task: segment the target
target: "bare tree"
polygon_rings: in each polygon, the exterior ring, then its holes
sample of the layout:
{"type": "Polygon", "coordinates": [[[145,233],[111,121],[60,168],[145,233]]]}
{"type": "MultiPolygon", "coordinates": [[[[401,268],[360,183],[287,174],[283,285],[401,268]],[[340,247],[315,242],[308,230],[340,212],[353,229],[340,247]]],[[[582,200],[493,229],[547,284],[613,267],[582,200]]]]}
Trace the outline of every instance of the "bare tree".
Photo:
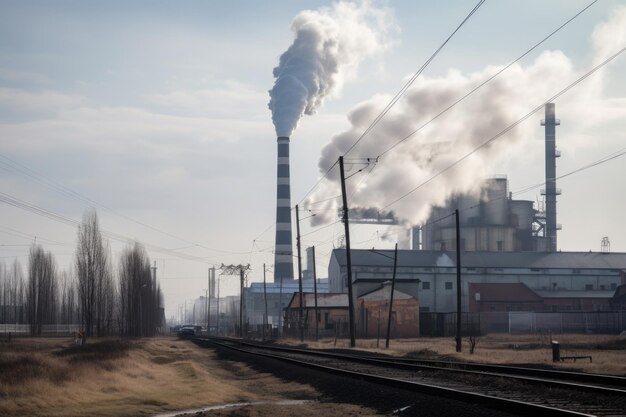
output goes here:
{"type": "Polygon", "coordinates": [[[20,324],[25,322],[24,311],[25,302],[24,297],[24,282],[22,269],[18,260],[16,258],[9,269],[5,264],[0,264],[0,323],[20,324]]]}
{"type": "Polygon", "coordinates": [[[78,295],[81,318],[81,323],[85,331],[85,336],[91,336],[95,333],[99,336],[104,335],[106,324],[106,318],[109,307],[114,301],[110,298],[114,295],[110,290],[113,286],[111,273],[108,260],[108,249],[103,242],[98,219],[97,213],[92,210],[84,213],[82,222],[78,229],[78,239],[76,255],[76,269],[78,289],[78,295]]]}
{"type": "Polygon", "coordinates": [[[162,294],[156,280],[151,273],[150,263],[143,247],[136,242],[132,247],[127,247],[121,255],[119,275],[120,303],[119,308],[122,334],[133,336],[153,336],[160,325],[160,321],[162,301],[162,294]]]}
{"type": "Polygon", "coordinates": [[[75,277],[71,271],[63,271],[60,276],[60,302],[59,323],[64,324],[74,324],[78,323],[77,290],[75,277]]]}
{"type": "Polygon", "coordinates": [[[33,245],[30,250],[29,259],[29,272],[26,299],[27,303],[28,319],[31,335],[41,335],[43,325],[56,323],[56,305],[57,301],[56,266],[52,254],[44,251],[41,246],[33,245]]]}

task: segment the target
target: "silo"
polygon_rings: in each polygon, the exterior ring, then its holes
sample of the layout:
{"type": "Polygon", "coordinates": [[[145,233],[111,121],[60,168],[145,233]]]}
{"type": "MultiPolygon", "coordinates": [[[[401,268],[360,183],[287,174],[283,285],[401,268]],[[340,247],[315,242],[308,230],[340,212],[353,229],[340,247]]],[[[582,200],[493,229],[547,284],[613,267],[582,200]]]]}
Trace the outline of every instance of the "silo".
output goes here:
{"type": "Polygon", "coordinates": [[[488,186],[484,192],[484,223],[487,225],[497,225],[501,226],[508,225],[509,210],[508,209],[508,182],[507,178],[502,176],[489,179],[488,182],[488,186]]]}
{"type": "Polygon", "coordinates": [[[521,230],[532,230],[532,226],[534,215],[533,201],[525,200],[510,200],[510,207],[512,220],[512,224],[516,229],[521,230]]]}

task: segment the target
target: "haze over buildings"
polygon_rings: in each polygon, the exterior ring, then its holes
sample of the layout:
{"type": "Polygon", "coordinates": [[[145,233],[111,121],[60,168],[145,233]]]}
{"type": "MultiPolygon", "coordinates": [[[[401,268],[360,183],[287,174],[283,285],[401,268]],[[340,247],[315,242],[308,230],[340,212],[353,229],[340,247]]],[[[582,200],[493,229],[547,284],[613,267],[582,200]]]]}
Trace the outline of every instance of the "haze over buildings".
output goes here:
{"type": "MultiPolygon", "coordinates": [[[[360,45],[348,38],[349,51],[323,63],[331,67],[345,65],[349,71],[336,76],[323,65],[312,95],[297,114],[318,112],[277,133],[268,107],[268,92],[276,80],[272,72],[295,39],[289,25],[300,28],[304,18],[363,12],[359,7],[318,1],[254,4],[189,2],[185,6],[136,2],[130,4],[70,2],[1,2],[0,9],[0,156],[2,171],[0,192],[71,219],[79,219],[87,206],[94,205],[48,183],[61,184],[101,204],[98,209],[104,229],[145,243],[151,259],[156,260],[169,318],[185,300],[205,293],[208,267],[222,263],[251,263],[250,281],[262,280],[262,263],[273,265],[276,212],[276,136],[291,136],[291,206],[300,203],[317,216],[302,222],[303,246],[316,245],[318,271],[326,271],[332,248],[340,245],[342,231],[337,216],[338,185],[336,172],[302,201],[320,177],[349,146],[468,12],[467,2],[457,1],[442,6],[406,1],[368,5],[371,33],[359,32],[360,45]],[[13,160],[42,174],[38,182],[23,168],[10,167],[13,160]]],[[[596,4],[534,52],[450,112],[383,156],[370,174],[350,165],[350,206],[381,209],[454,160],[515,121],[626,43],[626,8],[616,0],[596,4]]],[[[449,102],[490,76],[587,5],[587,1],[486,3],[447,46],[381,123],[350,153],[350,158],[375,157],[436,115],[449,102]]],[[[506,173],[512,192],[544,181],[544,114],[534,115],[479,154],[391,207],[404,227],[355,225],[353,243],[362,248],[393,246],[399,232],[426,220],[431,203],[442,205],[455,192],[476,192],[483,178],[506,173]]],[[[559,150],[558,174],[570,172],[621,150],[626,142],[626,64],[623,56],[554,102],[562,125],[556,131],[559,150]]],[[[602,236],[610,236],[612,250],[626,252],[625,194],[620,191],[626,165],[619,159],[559,180],[558,222],[563,224],[556,250],[599,250],[602,236]]],[[[5,262],[24,261],[34,237],[56,255],[60,269],[70,267],[77,233],[73,227],[4,203],[0,207],[0,255],[5,262]]],[[[221,277],[223,293],[237,293],[237,279],[221,277]]],[[[322,18],[323,33],[344,31],[322,18]]],[[[114,258],[126,243],[110,241],[114,258]]],[[[538,189],[514,198],[535,201],[538,189]]]]}

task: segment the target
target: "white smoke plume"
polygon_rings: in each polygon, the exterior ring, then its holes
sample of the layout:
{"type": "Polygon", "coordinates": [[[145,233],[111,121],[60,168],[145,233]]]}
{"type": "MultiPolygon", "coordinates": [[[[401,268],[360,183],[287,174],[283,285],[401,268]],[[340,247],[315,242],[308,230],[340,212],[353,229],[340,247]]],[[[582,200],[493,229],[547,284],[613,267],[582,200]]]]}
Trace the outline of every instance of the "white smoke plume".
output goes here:
{"type": "MultiPolygon", "coordinates": [[[[537,145],[536,123],[544,114],[537,115],[480,150],[407,197],[390,206],[392,202],[460,158],[516,121],[586,72],[593,66],[626,45],[626,6],[615,9],[608,21],[596,27],[591,40],[594,48],[592,63],[576,69],[571,60],[560,51],[544,51],[531,63],[526,65],[516,64],[455,107],[383,156],[377,165],[367,174],[371,166],[347,182],[350,208],[372,208],[392,212],[404,223],[414,225],[422,223],[427,219],[432,205],[441,205],[455,193],[478,193],[483,178],[492,174],[496,162],[537,145]]],[[[354,149],[347,157],[346,176],[364,167],[348,163],[355,158],[374,158],[417,129],[455,101],[500,70],[502,66],[489,66],[480,72],[465,74],[452,69],[445,76],[437,78],[420,77],[388,114],[354,149]]],[[[568,114],[569,132],[583,131],[590,123],[601,123],[610,115],[613,119],[626,117],[626,100],[620,100],[621,107],[616,110],[616,100],[604,98],[601,73],[580,84],[557,101],[557,113],[568,114]]],[[[377,96],[358,105],[349,113],[350,129],[336,135],[323,150],[319,165],[324,174],[357,139],[389,101],[390,97],[377,96]]],[[[338,174],[321,185],[305,203],[305,207],[318,213],[312,220],[314,225],[326,223],[337,218],[333,215],[341,203],[335,196],[340,194],[338,174]]]]}
{"type": "Polygon", "coordinates": [[[274,87],[269,91],[270,97],[269,107],[272,112],[272,117],[278,136],[290,136],[303,114],[312,115],[323,103],[325,98],[339,92],[345,80],[353,76],[361,61],[386,49],[391,44],[389,35],[393,27],[390,10],[383,8],[376,8],[367,2],[357,3],[338,2],[331,7],[325,7],[316,11],[306,10],[299,13],[290,26],[296,37],[291,46],[280,56],[279,65],[273,69],[273,74],[276,79],[274,87]]]}

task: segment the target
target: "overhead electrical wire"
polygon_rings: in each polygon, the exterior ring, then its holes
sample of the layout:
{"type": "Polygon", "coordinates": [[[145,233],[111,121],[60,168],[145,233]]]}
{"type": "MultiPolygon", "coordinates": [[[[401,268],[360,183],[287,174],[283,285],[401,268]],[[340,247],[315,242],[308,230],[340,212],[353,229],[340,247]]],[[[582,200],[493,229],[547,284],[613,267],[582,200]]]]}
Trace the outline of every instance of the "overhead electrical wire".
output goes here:
{"type": "Polygon", "coordinates": [[[410,138],[461,102],[500,75],[529,54],[557,33],[567,25],[587,10],[599,0],[594,0],[589,4],[546,36],[523,53],[487,79],[475,87],[445,108],[423,124],[403,138],[399,140],[381,153],[377,156],[381,158],[404,141],[410,138]]]}
{"type": "MultiPolygon", "coordinates": [[[[0,201],[6,204],[58,222],[73,227],[78,227],[81,223],[78,221],[34,205],[18,198],[12,196],[6,193],[0,192],[0,201]]],[[[145,247],[161,253],[166,253],[182,259],[205,263],[210,263],[209,258],[196,256],[180,252],[145,242],[141,242],[145,247]]],[[[136,242],[136,240],[117,233],[101,229],[102,235],[109,238],[126,244],[136,242]]]]}
{"type": "Polygon", "coordinates": [[[498,133],[482,143],[460,158],[446,167],[442,169],[406,193],[381,208],[381,211],[386,209],[407,197],[422,187],[441,175],[454,167],[487,145],[500,138],[526,120],[534,114],[544,108],[546,104],[555,100],[580,83],[620,55],[626,48],[624,47],[597,65],[570,84],[536,107],[519,119],[498,133]]]}
{"type": "Polygon", "coordinates": [[[149,229],[189,244],[195,247],[199,247],[214,252],[233,255],[238,255],[247,254],[247,252],[233,252],[209,247],[178,236],[150,225],[144,222],[132,218],[69,188],[60,183],[47,178],[36,171],[4,155],[0,154],[0,163],[12,170],[65,196],[87,204],[94,208],[98,207],[105,211],[149,229]]]}
{"type": "Polygon", "coordinates": [[[479,8],[484,4],[485,0],[480,0],[469,13],[449,36],[405,84],[395,96],[391,100],[381,112],[350,147],[344,154],[344,156],[348,155],[352,150],[382,119],[400,99],[408,89],[435,58],[451,39],[479,8]]]}
{"type": "MultiPolygon", "coordinates": [[[[551,179],[548,179],[548,181],[554,181],[562,179],[589,169],[626,155],[626,148],[622,148],[595,161],[571,171],[551,179]]],[[[481,202],[466,207],[458,208],[459,212],[463,212],[477,207],[482,204],[495,202],[509,197],[505,194],[498,197],[479,201],[481,202]]],[[[524,187],[518,190],[511,192],[511,195],[519,195],[539,188],[546,185],[547,181],[546,181],[532,185],[524,187]]],[[[444,220],[455,215],[455,211],[436,219],[420,225],[421,228],[444,220]]]]}
{"type": "MultiPolygon", "coordinates": [[[[406,136],[400,139],[391,146],[378,155],[377,162],[390,151],[403,142],[407,140],[450,110],[468,97],[500,75],[540,46],[560,31],[566,26],[594,5],[599,0],[594,0],[579,11],[555,29],[516,58],[483,82],[472,89],[442,110],[433,117],[424,123],[406,136]]],[[[365,135],[364,133],[349,149],[346,154],[353,149],[356,145],[365,135]]],[[[326,201],[326,199],[309,203],[310,205],[317,204],[326,201]]],[[[376,165],[367,173],[369,175],[376,165]]],[[[396,96],[404,91],[401,90],[396,96]]],[[[367,176],[364,176],[362,183],[367,176]]],[[[374,121],[378,124],[378,119],[374,121]]]]}

